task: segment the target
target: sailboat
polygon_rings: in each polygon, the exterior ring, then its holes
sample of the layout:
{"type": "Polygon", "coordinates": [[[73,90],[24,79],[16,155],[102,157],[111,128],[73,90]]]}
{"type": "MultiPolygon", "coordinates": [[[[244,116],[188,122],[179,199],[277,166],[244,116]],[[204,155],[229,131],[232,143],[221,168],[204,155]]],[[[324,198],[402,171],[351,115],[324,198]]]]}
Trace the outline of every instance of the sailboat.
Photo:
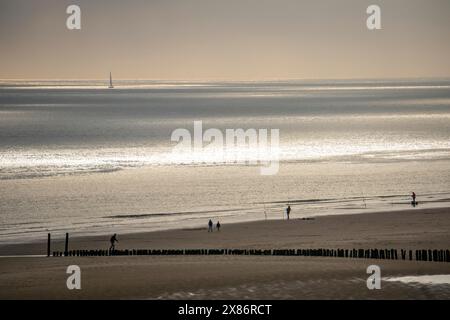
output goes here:
{"type": "Polygon", "coordinates": [[[114,88],[112,81],[112,75],[110,71],[110,82],[109,87],[110,89],[114,88]]]}

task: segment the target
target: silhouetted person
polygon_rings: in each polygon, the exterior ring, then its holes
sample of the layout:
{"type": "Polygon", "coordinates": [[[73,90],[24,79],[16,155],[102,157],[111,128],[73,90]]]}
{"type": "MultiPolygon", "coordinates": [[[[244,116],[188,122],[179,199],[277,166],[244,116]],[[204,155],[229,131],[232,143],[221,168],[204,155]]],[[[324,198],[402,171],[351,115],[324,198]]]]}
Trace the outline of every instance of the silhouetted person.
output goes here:
{"type": "Polygon", "coordinates": [[[210,219],[208,223],[208,232],[213,232],[213,223],[211,219],[210,219]]]}
{"type": "Polygon", "coordinates": [[[218,221],[216,225],[217,231],[221,231],[220,230],[221,225],[219,221],[218,221]]]}
{"type": "Polygon", "coordinates": [[[115,250],[115,242],[118,242],[117,237],[117,235],[115,234],[111,237],[110,241],[111,245],[109,249],[111,252],[111,250],[115,250]]]}
{"type": "Polygon", "coordinates": [[[412,203],[413,207],[415,207],[417,203],[416,202],[416,196],[415,192],[412,192],[412,196],[411,194],[412,199],[412,203]]]}
{"type": "Polygon", "coordinates": [[[290,217],[291,208],[289,204],[286,210],[287,218],[288,221],[289,219],[289,215],[290,217]]]}

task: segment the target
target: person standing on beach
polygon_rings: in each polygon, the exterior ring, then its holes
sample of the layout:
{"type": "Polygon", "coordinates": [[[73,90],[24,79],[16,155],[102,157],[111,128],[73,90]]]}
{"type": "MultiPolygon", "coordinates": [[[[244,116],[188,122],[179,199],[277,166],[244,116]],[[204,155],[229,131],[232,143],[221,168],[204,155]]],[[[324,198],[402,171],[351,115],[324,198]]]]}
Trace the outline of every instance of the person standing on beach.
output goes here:
{"type": "Polygon", "coordinates": [[[111,237],[110,241],[111,245],[109,249],[110,251],[114,251],[115,249],[115,242],[118,242],[117,237],[117,235],[115,234],[111,237]]]}
{"type": "Polygon", "coordinates": [[[287,220],[289,220],[289,216],[291,211],[291,208],[289,204],[286,210],[287,218],[287,220]]]}
{"type": "Polygon", "coordinates": [[[213,232],[213,223],[211,219],[210,219],[208,223],[208,232],[213,232]]]}
{"type": "Polygon", "coordinates": [[[220,230],[221,225],[219,221],[218,221],[216,225],[217,231],[221,231],[220,230]]]}
{"type": "Polygon", "coordinates": [[[412,192],[412,196],[411,194],[412,200],[412,205],[415,206],[416,204],[416,196],[415,192],[412,192]]]}

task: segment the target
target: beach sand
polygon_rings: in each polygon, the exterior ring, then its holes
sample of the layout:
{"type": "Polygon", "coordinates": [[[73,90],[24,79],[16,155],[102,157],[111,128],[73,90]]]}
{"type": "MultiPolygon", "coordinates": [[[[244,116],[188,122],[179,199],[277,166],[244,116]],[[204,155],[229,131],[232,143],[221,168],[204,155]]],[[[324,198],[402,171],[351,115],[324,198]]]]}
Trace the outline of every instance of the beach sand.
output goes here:
{"type": "MultiPolygon", "coordinates": [[[[111,299],[149,299],[168,298],[201,299],[205,298],[224,299],[424,299],[434,298],[450,299],[450,284],[432,285],[382,281],[382,290],[368,290],[366,284],[367,277],[366,268],[372,264],[380,265],[382,278],[402,276],[450,274],[450,263],[332,258],[257,256],[129,256],[125,257],[2,257],[0,261],[0,299],[26,298],[39,299],[111,299]],[[73,264],[80,266],[82,274],[82,290],[68,290],[66,286],[66,267],[73,264]]],[[[289,248],[345,248],[448,249],[450,245],[450,209],[416,209],[409,210],[349,215],[322,216],[309,220],[295,219],[295,214],[290,221],[273,220],[223,225],[220,232],[208,233],[206,229],[187,229],[142,233],[119,234],[118,249],[221,248],[257,248],[266,249],[289,248]]],[[[0,255],[46,254],[46,242],[0,245],[0,255]]],[[[70,238],[70,249],[106,249],[109,245],[109,236],[70,238]]],[[[63,243],[60,238],[52,244],[52,250],[63,250],[63,243]]]]}

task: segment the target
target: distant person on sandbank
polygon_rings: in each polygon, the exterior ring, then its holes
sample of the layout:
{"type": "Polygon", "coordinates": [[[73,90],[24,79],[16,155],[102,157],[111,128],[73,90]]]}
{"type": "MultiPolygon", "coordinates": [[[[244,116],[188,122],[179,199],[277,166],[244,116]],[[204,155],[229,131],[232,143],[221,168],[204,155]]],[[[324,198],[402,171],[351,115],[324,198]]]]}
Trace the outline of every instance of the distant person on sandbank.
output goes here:
{"type": "Polygon", "coordinates": [[[213,232],[213,223],[211,219],[210,219],[208,223],[208,232],[213,232]]]}
{"type": "Polygon", "coordinates": [[[110,251],[114,251],[115,249],[115,242],[120,242],[117,239],[117,235],[115,234],[111,237],[110,241],[111,245],[109,249],[110,251]]]}
{"type": "Polygon", "coordinates": [[[216,225],[217,231],[221,231],[220,230],[221,225],[219,221],[218,221],[216,225]]]}
{"type": "Polygon", "coordinates": [[[287,218],[287,220],[289,220],[290,216],[291,208],[289,204],[286,210],[287,218]]]}
{"type": "Polygon", "coordinates": [[[414,208],[417,204],[416,200],[416,196],[415,192],[412,192],[411,196],[412,198],[412,205],[414,208]]]}

